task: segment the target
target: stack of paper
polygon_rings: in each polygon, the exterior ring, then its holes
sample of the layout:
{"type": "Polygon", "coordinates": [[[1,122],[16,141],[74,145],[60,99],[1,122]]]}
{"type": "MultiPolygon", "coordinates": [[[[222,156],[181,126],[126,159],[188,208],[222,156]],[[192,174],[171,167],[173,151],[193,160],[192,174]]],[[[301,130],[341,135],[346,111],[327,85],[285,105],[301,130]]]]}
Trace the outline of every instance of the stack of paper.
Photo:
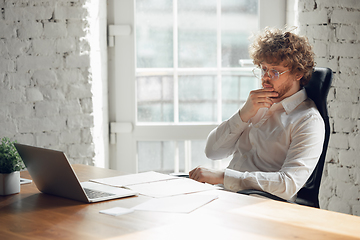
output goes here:
{"type": "Polygon", "coordinates": [[[153,211],[184,213],[189,213],[202,206],[218,198],[216,194],[201,193],[210,190],[218,189],[220,188],[209,184],[202,183],[186,178],[181,178],[174,176],[153,172],[146,172],[144,173],[135,174],[99,179],[91,179],[90,181],[118,187],[124,187],[130,189],[143,195],[149,196],[154,198],[131,209],[114,208],[102,211],[100,212],[116,216],[130,212],[134,210],[153,211]]]}
{"type": "Polygon", "coordinates": [[[90,181],[96,182],[117,187],[124,187],[130,189],[139,193],[140,194],[156,198],[173,196],[183,194],[198,192],[211,190],[218,189],[218,187],[208,184],[201,183],[187,178],[181,178],[169,175],[159,173],[150,171],[143,173],[126,175],[100,179],[91,179],[90,181]]]}

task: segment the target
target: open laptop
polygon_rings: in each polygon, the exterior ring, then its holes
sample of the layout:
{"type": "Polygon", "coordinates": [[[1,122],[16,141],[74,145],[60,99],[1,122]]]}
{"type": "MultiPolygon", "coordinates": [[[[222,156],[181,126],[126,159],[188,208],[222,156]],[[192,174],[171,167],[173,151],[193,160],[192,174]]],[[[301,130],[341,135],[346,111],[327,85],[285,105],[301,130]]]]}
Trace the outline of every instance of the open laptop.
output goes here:
{"type": "Polygon", "coordinates": [[[127,189],[110,186],[93,182],[80,182],[76,175],[67,158],[63,152],[15,143],[15,146],[36,186],[41,192],[58,196],[84,202],[96,202],[113,199],[137,195],[137,193],[127,189]]]}

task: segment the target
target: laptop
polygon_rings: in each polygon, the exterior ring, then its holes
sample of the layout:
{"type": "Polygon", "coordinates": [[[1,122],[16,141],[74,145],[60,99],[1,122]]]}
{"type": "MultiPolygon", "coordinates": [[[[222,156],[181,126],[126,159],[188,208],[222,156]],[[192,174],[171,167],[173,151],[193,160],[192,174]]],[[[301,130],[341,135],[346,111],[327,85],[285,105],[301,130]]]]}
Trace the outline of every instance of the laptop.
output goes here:
{"type": "Polygon", "coordinates": [[[15,143],[14,144],[16,148],[35,184],[39,191],[44,193],[88,203],[95,202],[138,195],[138,193],[127,189],[105,185],[93,182],[80,182],[76,175],[67,158],[63,152],[59,151],[41,148],[15,143]]]}

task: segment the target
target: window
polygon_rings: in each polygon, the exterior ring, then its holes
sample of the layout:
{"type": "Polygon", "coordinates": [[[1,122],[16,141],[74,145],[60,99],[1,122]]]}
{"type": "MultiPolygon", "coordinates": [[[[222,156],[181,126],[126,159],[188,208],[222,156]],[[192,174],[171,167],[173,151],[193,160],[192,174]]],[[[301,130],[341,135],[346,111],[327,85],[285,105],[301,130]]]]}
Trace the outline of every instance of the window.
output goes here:
{"type": "Polygon", "coordinates": [[[138,123],[149,122],[163,122],[172,123],[195,122],[219,122],[229,117],[229,112],[233,113],[246,98],[248,92],[257,86],[256,79],[252,77],[249,68],[240,68],[239,59],[249,59],[248,52],[249,38],[251,34],[258,31],[258,0],[250,0],[195,1],[187,0],[175,1],[147,0],[136,0],[136,51],[137,119],[138,123]]]}
{"type": "MultiPolygon", "coordinates": [[[[204,0],[200,1],[184,0],[179,1],[137,0],[135,16],[136,26],[136,69],[137,103],[137,124],[156,123],[169,123],[173,124],[190,123],[219,123],[233,114],[246,99],[248,92],[258,86],[257,80],[252,76],[248,68],[240,68],[239,59],[249,59],[248,52],[249,38],[252,33],[258,31],[258,0],[232,0],[212,1],[204,0]]],[[[222,167],[223,164],[213,164],[205,158],[203,151],[206,141],[196,141],[186,140],[181,142],[175,141],[157,141],[153,142],[139,141],[137,145],[139,171],[154,170],[165,172],[180,171],[186,171],[198,165],[211,165],[211,167],[222,167]]]]}
{"type": "Polygon", "coordinates": [[[199,0],[195,1],[185,0],[137,0],[134,5],[129,0],[114,7],[128,16],[124,9],[133,8],[134,34],[128,38],[116,38],[115,47],[116,57],[122,65],[115,65],[116,76],[118,86],[116,92],[121,107],[117,108],[117,122],[130,122],[133,126],[129,132],[116,132],[117,141],[116,151],[125,153],[119,153],[115,168],[126,169],[131,172],[154,170],[164,172],[188,171],[199,164],[216,168],[226,167],[229,159],[222,161],[209,161],[203,153],[207,134],[222,121],[230,117],[243,104],[251,90],[260,86],[251,71],[253,67],[248,55],[249,38],[251,34],[257,32],[262,21],[259,17],[261,6],[258,0],[199,0]],[[125,56],[133,53],[134,66],[127,66],[125,56]],[[134,80],[129,84],[131,72],[134,80]]]}

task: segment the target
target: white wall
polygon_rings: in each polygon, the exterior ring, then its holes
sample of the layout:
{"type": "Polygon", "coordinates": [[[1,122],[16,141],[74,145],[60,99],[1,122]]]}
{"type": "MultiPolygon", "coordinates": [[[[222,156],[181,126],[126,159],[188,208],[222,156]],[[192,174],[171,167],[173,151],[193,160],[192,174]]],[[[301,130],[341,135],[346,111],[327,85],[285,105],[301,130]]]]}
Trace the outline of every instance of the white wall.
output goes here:
{"type": "Polygon", "coordinates": [[[360,122],[360,81],[359,77],[360,55],[360,1],[354,0],[299,0],[297,4],[300,29],[300,34],[306,35],[313,44],[316,56],[317,66],[330,67],[334,73],[333,83],[328,98],[328,104],[332,131],[326,161],[320,195],[320,202],[321,208],[360,216],[360,122]]]}
{"type": "Polygon", "coordinates": [[[98,72],[102,69],[90,68],[95,65],[94,56],[107,60],[99,52],[100,40],[92,41],[91,36],[96,35],[96,31],[100,31],[101,27],[94,27],[92,20],[96,14],[93,9],[107,3],[99,0],[62,1],[44,0],[0,0],[0,61],[0,137],[8,137],[21,143],[61,150],[65,152],[73,163],[93,164],[101,165],[106,155],[106,146],[104,141],[107,137],[102,134],[103,128],[97,119],[98,115],[106,111],[107,103],[97,91],[106,81],[106,74],[98,72]]]}
{"type": "Polygon", "coordinates": [[[86,2],[86,7],[88,10],[88,15],[87,19],[89,26],[89,30],[87,39],[89,42],[90,48],[90,68],[92,83],[93,102],[94,108],[93,107],[94,124],[93,135],[95,156],[94,158],[96,166],[109,168],[109,127],[108,94],[108,66],[107,43],[107,1],[101,0],[92,0],[86,2]]]}

